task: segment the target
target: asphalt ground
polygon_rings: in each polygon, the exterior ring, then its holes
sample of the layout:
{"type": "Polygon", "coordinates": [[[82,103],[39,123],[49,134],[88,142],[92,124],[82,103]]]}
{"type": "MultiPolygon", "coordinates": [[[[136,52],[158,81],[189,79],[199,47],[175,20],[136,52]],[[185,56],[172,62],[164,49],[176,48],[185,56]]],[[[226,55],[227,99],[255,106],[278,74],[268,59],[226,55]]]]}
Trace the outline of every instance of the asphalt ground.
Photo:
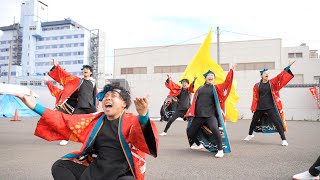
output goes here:
{"type": "MultiPolygon", "coordinates": [[[[247,134],[250,123],[250,120],[241,120],[235,123],[227,122],[227,130],[232,152],[219,159],[214,157],[215,153],[211,153],[205,150],[191,150],[188,144],[185,131],[186,122],[182,121],[178,121],[174,122],[168,132],[168,136],[160,137],[159,144],[158,158],[154,158],[150,156],[147,157],[147,165],[146,180],[177,179],[202,179],[279,179],[283,180],[287,179],[291,179],[292,175],[305,171],[311,166],[320,154],[320,122],[300,121],[287,121],[289,131],[286,134],[289,146],[285,147],[281,146],[281,140],[279,134],[255,134],[255,137],[249,142],[243,141],[247,134]]],[[[51,175],[51,167],[53,163],[63,155],[75,150],[79,150],[80,144],[71,142],[66,146],[58,146],[59,141],[52,142],[48,142],[33,135],[38,118],[19,118],[23,121],[15,122],[11,122],[9,118],[0,118],[0,180],[44,180],[53,179],[51,175]]],[[[166,122],[162,122],[156,121],[159,133],[164,129],[166,122]]]]}

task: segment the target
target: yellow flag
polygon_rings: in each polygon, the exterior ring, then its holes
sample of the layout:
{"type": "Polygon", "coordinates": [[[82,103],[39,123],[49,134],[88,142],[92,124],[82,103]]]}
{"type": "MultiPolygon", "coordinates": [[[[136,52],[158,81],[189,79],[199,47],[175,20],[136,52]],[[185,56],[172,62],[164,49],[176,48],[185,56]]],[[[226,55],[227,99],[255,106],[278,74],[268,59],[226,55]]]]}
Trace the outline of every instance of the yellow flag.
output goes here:
{"type": "MultiPolygon", "coordinates": [[[[198,77],[195,83],[195,90],[199,88],[199,86],[203,85],[205,81],[205,79],[203,75],[204,74],[209,70],[210,70],[214,72],[216,76],[214,84],[219,84],[225,81],[226,75],[223,69],[211,58],[210,53],[211,40],[212,36],[212,32],[211,29],[201,46],[197,53],[187,67],[180,79],[185,79],[193,80],[194,76],[198,77]]],[[[238,112],[235,106],[239,99],[239,97],[237,93],[236,92],[236,82],[234,78],[231,90],[229,95],[226,101],[226,116],[230,121],[235,122],[238,120],[238,112]]]]}

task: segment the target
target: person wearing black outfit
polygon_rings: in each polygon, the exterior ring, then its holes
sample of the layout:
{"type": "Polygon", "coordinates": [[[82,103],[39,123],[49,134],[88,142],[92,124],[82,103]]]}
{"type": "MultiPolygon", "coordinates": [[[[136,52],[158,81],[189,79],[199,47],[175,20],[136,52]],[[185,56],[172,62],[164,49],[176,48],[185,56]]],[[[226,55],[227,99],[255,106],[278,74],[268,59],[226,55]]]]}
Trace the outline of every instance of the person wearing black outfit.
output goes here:
{"type": "MultiPolygon", "coordinates": [[[[97,92],[97,89],[95,83],[91,77],[93,70],[91,66],[87,65],[83,65],[82,69],[83,78],[79,78],[67,72],[60,67],[57,60],[53,60],[54,65],[48,74],[49,76],[53,76],[53,78],[65,88],[56,96],[57,100],[56,109],[61,112],[69,114],[87,114],[96,112],[97,110],[96,106],[97,102],[95,97],[97,92]],[[68,81],[67,79],[72,79],[79,80],[75,83],[73,80],[68,81]],[[64,76],[58,75],[55,74],[64,74],[64,76]],[[54,73],[58,71],[60,73],[54,73]],[[65,78],[66,75],[69,78],[65,78]]],[[[68,144],[68,140],[62,140],[59,144],[63,146],[64,145],[68,144]]]]}
{"type": "Polygon", "coordinates": [[[177,90],[178,85],[177,85],[172,82],[172,78],[168,75],[167,74],[168,78],[166,81],[167,87],[169,87],[170,90],[174,92],[177,92],[178,95],[176,96],[178,100],[178,104],[176,110],[173,114],[169,119],[164,130],[160,135],[162,136],[166,136],[167,134],[167,132],[173,122],[179,117],[183,118],[190,106],[191,98],[191,93],[193,93],[194,84],[197,77],[194,77],[194,79],[191,85],[189,87],[189,80],[187,79],[183,79],[180,81],[182,85],[182,87],[178,89],[177,90]]]}
{"type": "Polygon", "coordinates": [[[289,146],[284,133],[286,129],[286,125],[284,117],[282,115],[283,111],[279,93],[279,90],[283,87],[294,77],[289,67],[296,61],[292,61],[280,74],[273,78],[269,82],[269,72],[267,67],[260,71],[261,79],[259,83],[255,84],[254,89],[254,93],[252,105],[251,110],[254,114],[251,122],[248,136],[243,140],[249,141],[254,137],[253,132],[254,130],[268,133],[269,132],[274,132],[278,131],[282,140],[282,146],[289,146]],[[262,125],[262,124],[267,122],[268,126],[262,125]],[[267,118],[263,117],[267,115],[267,118]]]}
{"type": "MultiPolygon", "coordinates": [[[[198,138],[198,134],[203,126],[210,132],[208,136],[215,141],[212,141],[216,144],[217,154],[214,156],[221,159],[224,155],[222,137],[220,133],[218,120],[219,121],[223,122],[220,103],[224,104],[224,102],[228,95],[230,91],[232,85],[233,77],[233,72],[234,66],[232,66],[224,82],[220,84],[214,85],[215,77],[215,73],[210,70],[204,74],[205,82],[203,86],[199,87],[194,97],[192,104],[187,113],[187,118],[191,118],[190,122],[191,122],[187,130],[187,135],[191,146],[191,141],[195,143],[191,147],[191,149],[202,149],[204,146],[199,142],[198,138]]],[[[225,129],[224,130],[225,141],[227,139],[227,135],[225,129]]],[[[224,145],[230,147],[227,140],[224,145]]]]}
{"type": "Polygon", "coordinates": [[[37,103],[32,91],[28,97],[23,94],[14,94],[19,98],[31,109],[41,116],[34,134],[44,139],[50,141],[73,135],[73,140],[83,144],[80,151],[74,151],[64,156],[59,160],[54,163],[51,170],[53,178],[56,180],[143,180],[146,169],[146,154],[152,155],[153,157],[157,157],[158,139],[156,125],[150,119],[148,114],[149,96],[141,97],[137,97],[133,100],[138,116],[131,113],[126,113],[125,109],[128,109],[131,103],[131,99],[130,92],[118,85],[114,84],[110,84],[105,86],[101,92],[97,94],[97,98],[102,102],[102,106],[103,112],[88,114],[72,115],[66,114],[48,109],[37,103]]]}

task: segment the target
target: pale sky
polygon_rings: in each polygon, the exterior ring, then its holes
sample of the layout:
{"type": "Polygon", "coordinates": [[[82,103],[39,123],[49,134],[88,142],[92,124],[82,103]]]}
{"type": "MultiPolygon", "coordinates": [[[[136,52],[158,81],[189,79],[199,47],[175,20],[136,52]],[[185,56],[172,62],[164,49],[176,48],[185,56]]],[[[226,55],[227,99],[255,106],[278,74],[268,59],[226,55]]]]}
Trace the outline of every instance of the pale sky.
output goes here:
{"type": "MultiPolygon", "coordinates": [[[[320,0],[308,0],[304,1],[298,0],[223,0],[219,1],[209,0],[163,0],[159,1],[145,0],[118,0],[114,1],[106,0],[91,0],[87,1],[71,0],[42,0],[48,7],[49,11],[48,20],[53,21],[69,18],[90,29],[100,29],[106,33],[106,43],[108,51],[107,56],[113,56],[109,52],[116,48],[123,48],[177,44],[182,42],[187,43],[201,43],[211,28],[215,31],[218,25],[221,31],[220,42],[229,41],[259,39],[278,38],[282,38],[282,46],[298,46],[302,43],[306,43],[310,48],[320,50],[320,23],[319,19],[320,5],[320,0]]],[[[20,4],[26,0],[0,0],[0,26],[6,26],[12,24],[14,15],[19,21],[20,13],[20,4]]],[[[217,42],[214,36],[211,42],[217,42]]]]}

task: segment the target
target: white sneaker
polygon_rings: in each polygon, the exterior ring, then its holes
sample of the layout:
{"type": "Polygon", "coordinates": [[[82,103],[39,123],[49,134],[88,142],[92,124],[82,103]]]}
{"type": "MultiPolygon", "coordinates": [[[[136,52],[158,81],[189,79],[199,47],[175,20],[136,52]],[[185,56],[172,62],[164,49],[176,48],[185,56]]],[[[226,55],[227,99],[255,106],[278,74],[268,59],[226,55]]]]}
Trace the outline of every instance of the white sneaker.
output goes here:
{"type": "Polygon", "coordinates": [[[199,146],[194,143],[190,148],[194,150],[204,149],[203,148],[205,147],[201,144],[199,146]]]}
{"type": "Polygon", "coordinates": [[[162,136],[166,136],[168,134],[165,132],[163,132],[159,135],[162,136]]]}
{"type": "Polygon", "coordinates": [[[285,140],[282,141],[282,146],[288,146],[288,142],[285,140]]]}
{"type": "Polygon", "coordinates": [[[217,154],[214,156],[217,158],[221,158],[225,155],[224,154],[223,150],[218,150],[217,154]]]}
{"type": "Polygon", "coordinates": [[[305,172],[297,174],[292,177],[294,180],[319,180],[319,176],[313,176],[308,172],[310,171],[305,171],[305,172]]]}
{"type": "Polygon", "coordinates": [[[254,137],[253,133],[252,135],[249,135],[244,139],[245,141],[249,141],[254,137]]]}
{"type": "Polygon", "coordinates": [[[60,141],[59,145],[64,146],[68,144],[68,141],[67,140],[63,140],[61,141],[60,141]]]}

